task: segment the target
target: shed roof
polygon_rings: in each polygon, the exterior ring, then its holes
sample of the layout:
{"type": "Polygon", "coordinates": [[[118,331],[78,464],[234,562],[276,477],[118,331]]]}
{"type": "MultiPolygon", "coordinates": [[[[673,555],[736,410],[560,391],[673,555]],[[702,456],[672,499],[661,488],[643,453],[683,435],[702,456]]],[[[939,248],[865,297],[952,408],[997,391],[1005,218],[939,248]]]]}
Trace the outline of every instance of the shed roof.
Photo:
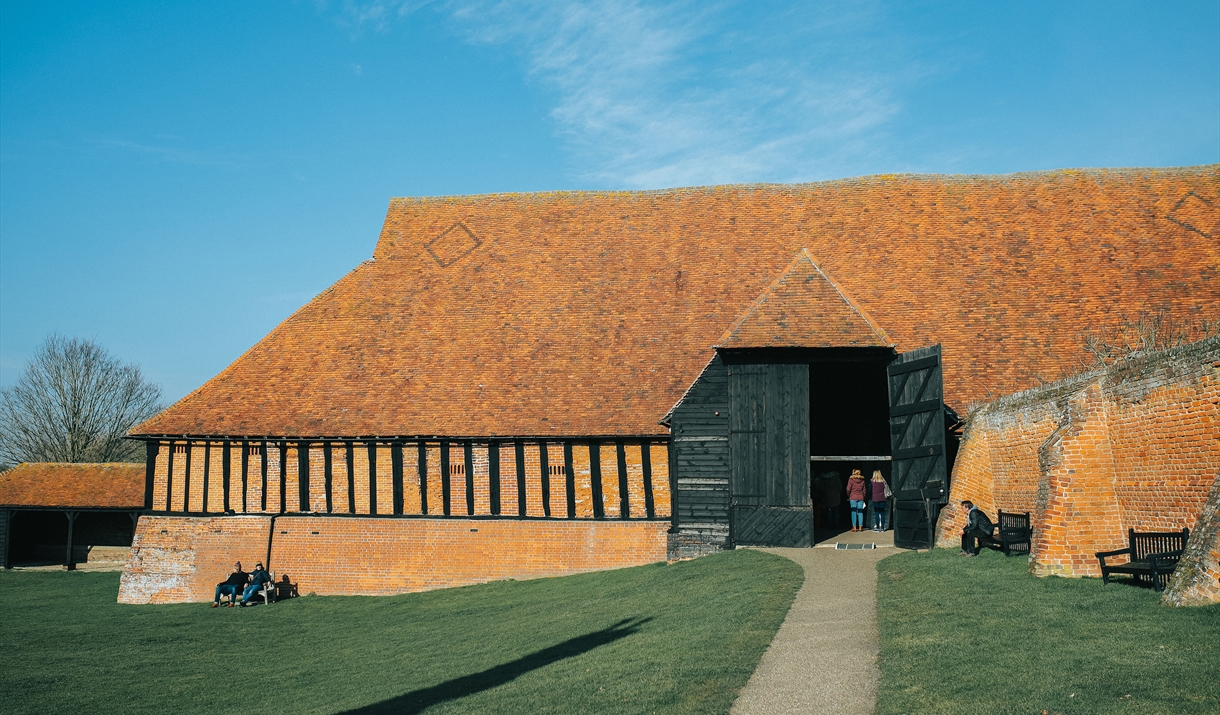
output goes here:
{"type": "MultiPolygon", "coordinates": [[[[715,345],[804,249],[900,351],[942,343],[946,400],[953,407],[1054,379],[1082,355],[1076,337],[1082,329],[1111,325],[1145,307],[1169,309],[1178,320],[1220,314],[1220,167],[1063,171],[1003,176],[879,176],[817,184],[725,186],[646,192],[577,192],[393,199],[373,256],[299,310],[217,376],[133,432],[145,435],[410,436],[553,436],[666,434],[657,423],[707,364],[715,345]]],[[[826,332],[803,324],[804,318],[786,325],[810,335],[826,332]]]]}
{"type": "Polygon", "coordinates": [[[0,505],[15,506],[65,508],[117,508],[142,509],[145,501],[145,465],[129,463],[22,463],[0,474],[0,505]]]}

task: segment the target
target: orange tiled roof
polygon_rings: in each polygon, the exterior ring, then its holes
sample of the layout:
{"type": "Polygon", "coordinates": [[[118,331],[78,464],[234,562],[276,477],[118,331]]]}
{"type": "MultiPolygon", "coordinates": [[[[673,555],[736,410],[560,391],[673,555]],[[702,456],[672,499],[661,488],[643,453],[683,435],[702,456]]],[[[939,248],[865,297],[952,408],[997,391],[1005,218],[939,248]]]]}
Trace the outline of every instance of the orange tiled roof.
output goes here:
{"type": "Polygon", "coordinates": [[[1022,389],[1056,377],[1082,355],[1076,337],[1082,329],[1111,325],[1145,308],[1166,308],[1178,319],[1220,316],[1220,166],[1190,168],[1068,171],[1002,176],[881,176],[816,184],[729,186],[646,192],[586,192],[393,199],[373,256],[295,313],[215,378],[133,432],[146,435],[455,436],[665,434],[657,423],[709,361],[713,346],[805,248],[855,305],[902,350],[942,343],[946,399],[959,411],[967,402],[1022,389]]]}
{"type": "Polygon", "coordinates": [[[143,508],[145,492],[145,466],[140,464],[121,463],[22,463],[0,474],[0,505],[13,506],[143,508]]]}
{"type": "Polygon", "coordinates": [[[885,334],[816,264],[806,250],[802,251],[780,278],[767,288],[746,313],[721,339],[717,347],[728,348],[802,347],[888,347],[893,345],[885,334]]]}

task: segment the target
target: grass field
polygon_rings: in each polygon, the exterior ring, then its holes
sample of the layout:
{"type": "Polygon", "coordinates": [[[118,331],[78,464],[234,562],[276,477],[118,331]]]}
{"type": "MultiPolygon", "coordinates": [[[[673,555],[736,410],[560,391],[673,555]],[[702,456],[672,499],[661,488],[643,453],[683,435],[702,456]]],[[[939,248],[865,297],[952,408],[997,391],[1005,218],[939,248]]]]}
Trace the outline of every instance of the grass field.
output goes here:
{"type": "Polygon", "coordinates": [[[0,572],[0,709],[7,713],[225,713],[248,712],[307,713],[724,713],[749,677],[783,619],[803,578],[800,568],[788,560],[745,549],[682,563],[533,581],[506,582],[393,597],[302,597],[267,607],[214,610],[202,604],[128,606],[116,604],[118,573],[0,572]]]}
{"type": "Polygon", "coordinates": [[[879,562],[878,601],[882,673],[877,712],[882,714],[1075,713],[1220,713],[1220,606],[1173,609],[1159,605],[1159,593],[1115,583],[1103,588],[1100,579],[1034,578],[1026,572],[1027,559],[986,551],[977,558],[961,558],[952,550],[939,549],[925,554],[903,553],[879,562]]]}

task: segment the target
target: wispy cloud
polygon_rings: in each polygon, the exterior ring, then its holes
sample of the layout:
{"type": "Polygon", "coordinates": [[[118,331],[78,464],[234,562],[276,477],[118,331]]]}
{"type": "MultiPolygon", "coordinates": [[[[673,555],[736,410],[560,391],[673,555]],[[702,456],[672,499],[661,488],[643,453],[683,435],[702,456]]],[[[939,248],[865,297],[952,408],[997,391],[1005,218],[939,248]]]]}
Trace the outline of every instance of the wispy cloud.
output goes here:
{"type": "MultiPolygon", "coordinates": [[[[881,11],[867,2],[797,6],[787,9],[730,2],[591,0],[580,2],[453,0],[431,6],[451,17],[455,30],[469,42],[504,46],[523,56],[531,78],[555,96],[551,117],[569,150],[578,178],[593,184],[638,188],[748,181],[796,181],[858,173],[878,151],[888,122],[900,109],[900,89],[920,72],[913,63],[900,61],[901,47],[892,38],[875,36],[881,11]]],[[[344,4],[344,22],[384,28],[386,22],[418,10],[422,3],[344,4]]]]}

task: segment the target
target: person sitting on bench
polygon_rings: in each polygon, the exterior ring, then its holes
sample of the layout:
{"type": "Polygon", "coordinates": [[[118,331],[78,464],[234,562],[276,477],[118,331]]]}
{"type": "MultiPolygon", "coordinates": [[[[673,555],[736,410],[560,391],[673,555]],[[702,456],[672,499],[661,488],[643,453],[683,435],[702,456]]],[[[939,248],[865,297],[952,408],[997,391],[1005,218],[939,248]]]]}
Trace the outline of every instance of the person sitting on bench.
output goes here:
{"type": "Polygon", "coordinates": [[[961,554],[968,556],[977,556],[979,551],[978,541],[979,537],[990,537],[994,529],[994,525],[983,511],[979,509],[968,499],[960,503],[968,512],[967,524],[962,533],[961,548],[961,554]]]}
{"type": "Polygon", "coordinates": [[[235,562],[234,567],[235,571],[223,582],[216,586],[212,608],[218,607],[220,598],[224,595],[229,595],[229,607],[234,606],[238,595],[248,580],[248,576],[242,569],[241,562],[235,562]]]}
{"type": "Polygon", "coordinates": [[[258,595],[263,588],[263,586],[271,581],[271,577],[264,568],[261,562],[258,562],[254,570],[249,576],[249,584],[245,589],[243,593],[241,606],[244,607],[251,604],[251,599],[258,595]]]}

